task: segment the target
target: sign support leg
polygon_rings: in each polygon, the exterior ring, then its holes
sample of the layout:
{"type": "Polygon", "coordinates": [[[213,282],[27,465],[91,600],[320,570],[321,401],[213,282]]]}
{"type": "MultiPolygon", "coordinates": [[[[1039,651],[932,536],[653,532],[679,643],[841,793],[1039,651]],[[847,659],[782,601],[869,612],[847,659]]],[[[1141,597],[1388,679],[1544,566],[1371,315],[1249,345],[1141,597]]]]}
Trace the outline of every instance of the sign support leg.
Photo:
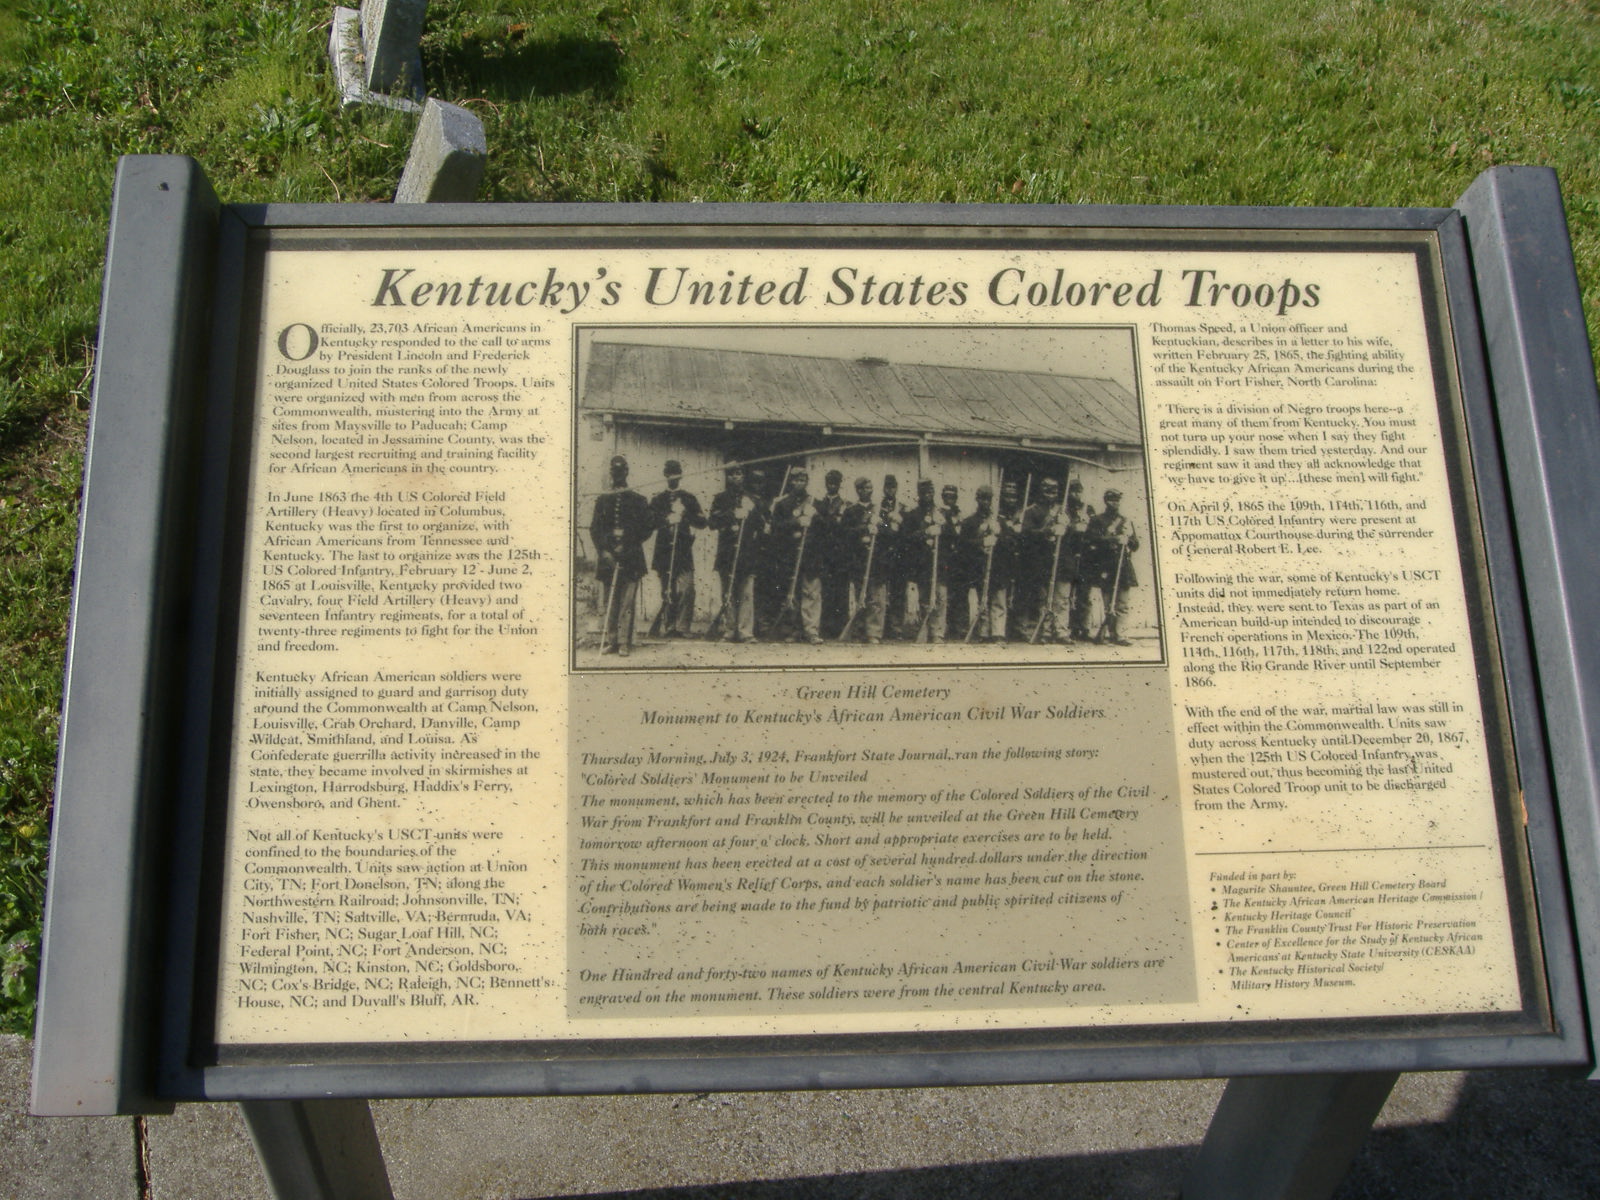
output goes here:
{"type": "Polygon", "coordinates": [[[239,1101],[239,1106],[275,1200],[394,1200],[369,1106],[364,1100],[327,1099],[302,1101],[282,1100],[239,1101]]]}
{"type": "Polygon", "coordinates": [[[1235,1078],[1229,1081],[1198,1155],[1189,1170],[1182,1192],[1183,1200],[1324,1200],[1334,1193],[1399,1076],[1394,1072],[1235,1078]]]}

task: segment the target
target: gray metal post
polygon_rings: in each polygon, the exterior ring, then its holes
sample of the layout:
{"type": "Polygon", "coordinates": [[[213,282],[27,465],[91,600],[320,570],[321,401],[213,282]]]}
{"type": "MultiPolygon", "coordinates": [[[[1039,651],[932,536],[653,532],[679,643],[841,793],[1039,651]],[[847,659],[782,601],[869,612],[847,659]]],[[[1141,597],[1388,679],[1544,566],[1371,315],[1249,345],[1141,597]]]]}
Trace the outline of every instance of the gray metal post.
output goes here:
{"type": "MultiPolygon", "coordinates": [[[[1600,398],[1557,177],[1549,168],[1504,166],[1485,171],[1456,203],[1466,221],[1511,500],[1537,666],[1544,736],[1548,744],[1582,972],[1587,986],[1592,1077],[1600,1080],[1600,886],[1596,883],[1600,849],[1600,626],[1593,618],[1594,597],[1600,593],[1600,558],[1594,554],[1594,514],[1600,501],[1600,398]]],[[[1560,879],[1561,863],[1534,860],[1538,879],[1560,879]]]]}
{"type": "Polygon", "coordinates": [[[1229,1081],[1202,1146],[1182,1189],[1183,1200],[1325,1200],[1337,1188],[1397,1079],[1397,1072],[1238,1078],[1229,1081]]]}
{"type": "Polygon", "coordinates": [[[195,509],[193,468],[212,299],[212,264],[220,209],[195,160],[173,156],[135,156],[119,160],[108,243],[63,709],[32,1100],[35,1114],[80,1116],[170,1111],[170,1102],[156,1097],[153,1030],[164,1008],[159,971],[166,880],[165,849],[176,765],[171,752],[184,667],[190,526],[195,509]]]}
{"type": "Polygon", "coordinates": [[[394,1200],[370,1110],[366,1100],[240,1101],[239,1106],[275,1200],[394,1200]]]}

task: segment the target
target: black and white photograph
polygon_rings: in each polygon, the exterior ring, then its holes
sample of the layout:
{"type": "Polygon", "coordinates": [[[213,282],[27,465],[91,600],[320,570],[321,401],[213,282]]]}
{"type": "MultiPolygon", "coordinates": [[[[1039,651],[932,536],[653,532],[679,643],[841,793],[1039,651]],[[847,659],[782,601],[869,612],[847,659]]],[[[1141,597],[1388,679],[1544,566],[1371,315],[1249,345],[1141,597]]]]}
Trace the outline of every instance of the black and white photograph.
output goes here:
{"type": "Polygon", "coordinates": [[[1163,650],[1153,568],[1146,453],[1133,330],[1129,327],[627,327],[584,328],[576,335],[573,569],[574,669],[741,668],[991,664],[1094,665],[1161,662],[1163,650]]]}

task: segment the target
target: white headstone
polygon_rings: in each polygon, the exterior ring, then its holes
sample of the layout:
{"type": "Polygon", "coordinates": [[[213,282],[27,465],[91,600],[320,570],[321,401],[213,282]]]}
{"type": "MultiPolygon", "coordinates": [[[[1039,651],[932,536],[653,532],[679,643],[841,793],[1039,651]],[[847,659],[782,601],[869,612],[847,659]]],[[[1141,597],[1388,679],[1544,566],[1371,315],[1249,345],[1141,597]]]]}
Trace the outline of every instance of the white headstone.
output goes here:
{"type": "Polygon", "coordinates": [[[361,59],[360,14],[356,9],[336,5],[330,30],[329,53],[342,107],[347,109],[362,103],[366,92],[365,82],[361,59]]]}
{"type": "Polygon", "coordinates": [[[484,172],[486,156],[486,141],[481,120],[460,107],[429,98],[424,105],[405,168],[394,199],[395,203],[469,202],[474,200],[484,172]]]}
{"type": "Polygon", "coordinates": [[[404,95],[420,95],[422,88],[420,44],[427,8],[427,0],[361,0],[361,30],[365,67],[365,84],[368,89],[375,92],[404,95]]]}

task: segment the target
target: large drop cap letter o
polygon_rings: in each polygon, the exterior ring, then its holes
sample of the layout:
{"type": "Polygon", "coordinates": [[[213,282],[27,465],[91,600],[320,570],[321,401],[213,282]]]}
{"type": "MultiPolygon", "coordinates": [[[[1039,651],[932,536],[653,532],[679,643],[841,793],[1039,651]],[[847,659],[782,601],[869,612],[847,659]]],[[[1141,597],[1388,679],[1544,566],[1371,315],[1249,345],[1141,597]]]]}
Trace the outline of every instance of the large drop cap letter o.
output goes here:
{"type": "Polygon", "coordinates": [[[280,354],[291,361],[303,361],[317,352],[320,342],[316,330],[307,324],[297,323],[285,327],[278,336],[277,343],[280,354]],[[304,331],[305,349],[300,353],[291,352],[291,344],[299,340],[295,331],[304,331]]]}

